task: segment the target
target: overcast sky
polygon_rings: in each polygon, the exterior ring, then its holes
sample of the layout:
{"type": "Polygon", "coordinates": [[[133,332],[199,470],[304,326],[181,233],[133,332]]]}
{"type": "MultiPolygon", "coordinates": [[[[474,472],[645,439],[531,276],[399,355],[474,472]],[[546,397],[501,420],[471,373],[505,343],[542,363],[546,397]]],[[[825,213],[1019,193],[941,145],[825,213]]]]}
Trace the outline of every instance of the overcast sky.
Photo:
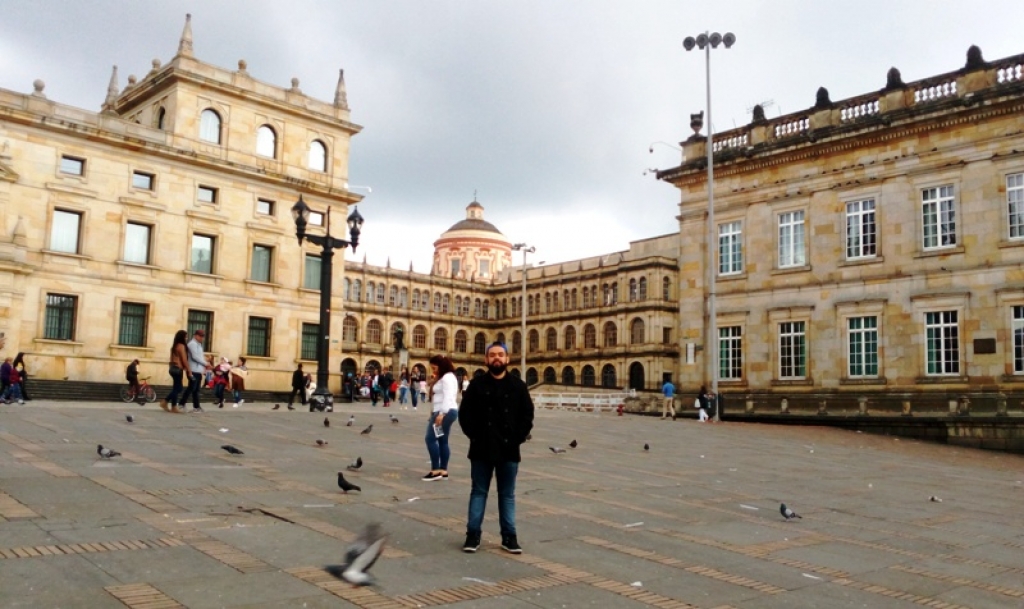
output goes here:
{"type": "Polygon", "coordinates": [[[306,95],[332,101],[339,67],[345,69],[352,120],[365,128],[351,144],[350,184],[373,187],[360,209],[366,220],[358,259],[365,253],[370,262],[429,271],[434,239],[463,216],[476,191],[487,218],[510,239],[537,246],[531,261],[555,262],[626,249],[629,241],[677,231],[677,190],[643,171],[677,165],[681,154],[672,147],[691,134],[688,116],[705,108],[704,54],[683,51],[681,39],[707,30],[736,33],[736,46],[711,52],[714,129],[725,130],[750,123],[750,106],[765,101],[768,118],[812,107],[818,86],[827,86],[834,101],[883,88],[887,69],[896,66],[906,82],[961,68],[969,44],[979,45],[988,61],[1024,52],[1024,12],[1020,0],[862,0],[854,3],[817,0],[728,1],[640,0],[366,0],[123,1],[113,0],[4,0],[0,5],[0,87],[30,93],[34,79],[43,78],[49,99],[92,110],[101,108],[112,65],[118,65],[123,88],[129,74],[145,75],[154,57],[166,62],[174,55],[187,11],[193,14],[194,51],[197,59],[232,69],[244,58],[253,77],[285,88],[297,76],[306,95]]]}

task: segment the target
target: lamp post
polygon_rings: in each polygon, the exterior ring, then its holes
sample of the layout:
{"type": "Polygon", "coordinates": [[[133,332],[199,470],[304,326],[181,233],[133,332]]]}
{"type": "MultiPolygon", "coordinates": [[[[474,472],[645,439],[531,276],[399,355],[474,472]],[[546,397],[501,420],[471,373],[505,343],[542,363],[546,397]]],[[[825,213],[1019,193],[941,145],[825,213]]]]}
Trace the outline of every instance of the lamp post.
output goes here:
{"type": "Polygon", "coordinates": [[[517,243],[512,246],[512,251],[523,251],[522,284],[522,292],[520,304],[521,320],[521,378],[525,383],[526,377],[526,348],[527,344],[526,329],[526,299],[527,271],[526,262],[528,253],[533,253],[537,250],[532,246],[528,246],[524,243],[517,243]]]}
{"type": "Polygon", "coordinates": [[[686,51],[691,51],[696,47],[705,52],[706,68],[706,105],[708,134],[706,142],[708,207],[707,236],[708,261],[707,265],[708,303],[708,326],[706,343],[710,343],[710,349],[706,349],[709,369],[712,387],[711,391],[715,397],[714,421],[719,421],[721,410],[718,397],[718,380],[719,368],[718,355],[719,339],[717,335],[716,304],[715,300],[716,288],[715,252],[717,248],[715,233],[713,188],[713,127],[711,111],[710,54],[711,48],[716,48],[722,43],[727,50],[736,42],[736,36],[731,33],[721,34],[717,32],[711,33],[706,32],[695,37],[686,37],[682,43],[686,51]]]}
{"type": "Polygon", "coordinates": [[[330,206],[327,210],[326,232],[323,236],[306,234],[306,228],[311,211],[301,196],[291,210],[296,227],[296,235],[300,246],[304,240],[322,247],[321,257],[319,335],[316,348],[318,368],[317,373],[317,387],[310,399],[310,411],[333,411],[333,397],[328,388],[329,370],[329,342],[333,257],[335,249],[343,249],[349,246],[355,251],[358,245],[359,237],[364,220],[355,207],[347,219],[350,236],[350,241],[333,238],[330,234],[330,206]]]}

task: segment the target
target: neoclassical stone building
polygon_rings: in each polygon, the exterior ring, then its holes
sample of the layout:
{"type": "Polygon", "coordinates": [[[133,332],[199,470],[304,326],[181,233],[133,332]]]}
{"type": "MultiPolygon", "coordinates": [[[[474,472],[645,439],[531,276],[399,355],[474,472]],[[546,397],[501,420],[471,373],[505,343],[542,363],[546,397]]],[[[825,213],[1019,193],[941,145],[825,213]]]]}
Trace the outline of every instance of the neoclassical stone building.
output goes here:
{"type": "Polygon", "coordinates": [[[848,404],[860,397],[898,409],[900,400],[941,404],[966,396],[994,402],[999,393],[1020,395],[1024,376],[1024,55],[986,62],[973,46],[962,69],[905,84],[894,67],[881,90],[835,102],[820,88],[814,107],[767,121],[759,107],[749,125],[713,136],[716,245],[707,251],[706,138],[697,135],[684,142],[683,163],[658,175],[680,190],[680,339],[682,345],[707,346],[710,340],[718,340],[718,362],[709,361],[709,349],[698,349],[695,364],[679,363],[683,385],[697,386],[711,377],[711,365],[718,368],[722,390],[778,405],[782,398],[848,404]],[[709,263],[713,271],[717,296],[716,319],[711,322],[707,304],[709,263]]]}

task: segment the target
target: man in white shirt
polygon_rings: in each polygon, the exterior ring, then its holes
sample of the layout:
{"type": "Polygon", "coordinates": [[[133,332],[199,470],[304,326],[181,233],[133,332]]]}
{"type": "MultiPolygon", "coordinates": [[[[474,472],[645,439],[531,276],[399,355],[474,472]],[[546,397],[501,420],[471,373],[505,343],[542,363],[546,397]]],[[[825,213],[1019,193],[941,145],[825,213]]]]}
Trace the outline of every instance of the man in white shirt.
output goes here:
{"type": "Polygon", "coordinates": [[[204,409],[200,407],[199,394],[203,379],[208,366],[205,357],[203,343],[205,339],[205,331],[200,328],[195,331],[192,339],[186,344],[186,348],[190,374],[188,386],[181,396],[179,407],[183,410],[190,394],[193,402],[192,413],[202,413],[204,409]]]}

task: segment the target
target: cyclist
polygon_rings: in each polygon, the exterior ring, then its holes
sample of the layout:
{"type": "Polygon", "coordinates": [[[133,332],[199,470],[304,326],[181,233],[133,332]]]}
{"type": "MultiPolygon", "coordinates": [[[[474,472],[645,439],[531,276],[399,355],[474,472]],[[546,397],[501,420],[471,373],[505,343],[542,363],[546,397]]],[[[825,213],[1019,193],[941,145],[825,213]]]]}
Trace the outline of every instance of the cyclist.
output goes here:
{"type": "Polygon", "coordinates": [[[138,370],[139,360],[135,359],[126,367],[126,379],[129,384],[129,388],[131,395],[139,397],[140,392],[139,375],[138,370]]]}

